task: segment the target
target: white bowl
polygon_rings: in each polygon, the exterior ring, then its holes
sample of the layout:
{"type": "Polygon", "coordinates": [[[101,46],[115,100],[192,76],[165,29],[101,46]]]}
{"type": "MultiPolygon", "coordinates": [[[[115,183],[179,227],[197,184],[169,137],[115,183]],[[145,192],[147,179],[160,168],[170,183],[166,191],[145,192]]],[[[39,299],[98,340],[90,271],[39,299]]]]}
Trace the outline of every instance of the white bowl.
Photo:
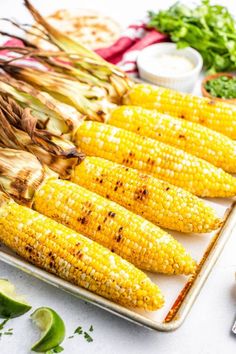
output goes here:
{"type": "Polygon", "coordinates": [[[194,49],[189,47],[182,49],[177,49],[176,43],[160,43],[149,46],[142,50],[138,56],[137,63],[139,74],[142,79],[154,84],[165,87],[184,92],[191,92],[197,80],[203,65],[203,60],[199,52],[194,49]],[[187,71],[183,73],[177,73],[173,75],[168,75],[159,73],[155,73],[155,71],[150,64],[158,55],[162,55],[164,54],[171,54],[176,55],[183,56],[191,61],[194,65],[193,69],[187,71]]]}

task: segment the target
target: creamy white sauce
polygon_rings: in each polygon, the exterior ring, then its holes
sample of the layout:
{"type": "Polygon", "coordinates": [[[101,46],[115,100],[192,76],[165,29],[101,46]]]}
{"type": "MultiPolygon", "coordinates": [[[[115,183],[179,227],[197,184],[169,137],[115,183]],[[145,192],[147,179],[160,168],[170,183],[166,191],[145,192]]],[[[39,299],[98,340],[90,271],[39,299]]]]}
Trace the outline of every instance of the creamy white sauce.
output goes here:
{"type": "Polygon", "coordinates": [[[194,64],[189,59],[182,55],[170,54],[163,54],[156,57],[150,58],[149,63],[149,68],[150,66],[152,72],[155,72],[155,74],[166,75],[176,75],[185,73],[190,71],[194,68],[194,64]]]}

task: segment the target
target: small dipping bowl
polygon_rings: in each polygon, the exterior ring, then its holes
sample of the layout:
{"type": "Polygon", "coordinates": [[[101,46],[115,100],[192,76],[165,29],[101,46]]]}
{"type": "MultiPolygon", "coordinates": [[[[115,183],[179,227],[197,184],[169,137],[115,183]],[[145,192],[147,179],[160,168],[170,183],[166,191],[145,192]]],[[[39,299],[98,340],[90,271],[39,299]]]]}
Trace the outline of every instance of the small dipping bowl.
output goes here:
{"type": "Polygon", "coordinates": [[[189,47],[182,49],[177,49],[176,43],[159,43],[147,47],[143,50],[142,50],[138,56],[137,62],[140,78],[153,84],[173,89],[178,91],[185,92],[191,92],[198,78],[203,65],[203,61],[202,57],[199,52],[194,49],[189,47]],[[186,71],[169,74],[159,72],[157,73],[155,69],[151,64],[156,60],[154,59],[166,54],[166,55],[170,55],[184,57],[192,63],[193,68],[186,71]]]}
{"type": "Polygon", "coordinates": [[[228,98],[222,98],[216,97],[212,95],[206,90],[205,86],[206,82],[207,82],[213,79],[223,76],[225,76],[229,78],[234,78],[235,76],[235,75],[228,73],[218,73],[210,75],[209,75],[204,78],[202,82],[201,87],[202,95],[205,97],[211,98],[213,100],[227,103],[232,104],[236,104],[236,98],[226,99],[228,98]]]}

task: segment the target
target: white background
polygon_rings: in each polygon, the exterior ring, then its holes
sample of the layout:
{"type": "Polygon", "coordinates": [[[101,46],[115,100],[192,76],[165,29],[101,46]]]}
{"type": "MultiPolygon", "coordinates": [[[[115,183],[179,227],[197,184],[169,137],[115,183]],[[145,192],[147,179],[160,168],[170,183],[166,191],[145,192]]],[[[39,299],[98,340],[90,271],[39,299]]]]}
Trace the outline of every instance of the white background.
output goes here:
{"type": "MultiPolygon", "coordinates": [[[[234,279],[234,274],[236,270],[236,235],[232,236],[216,265],[183,326],[174,333],[157,333],[130,323],[73,297],[61,291],[0,262],[0,278],[7,278],[14,283],[21,293],[26,294],[34,309],[41,306],[48,306],[53,308],[64,318],[67,329],[67,337],[72,334],[75,328],[80,325],[86,330],[93,324],[94,330],[92,334],[94,343],[87,343],[82,336],[77,336],[72,339],[67,339],[63,344],[66,354],[88,354],[92,353],[107,354],[229,354],[236,353],[236,336],[231,335],[230,331],[236,312],[236,287],[234,279]]],[[[146,10],[162,8],[175,2],[167,0],[117,0],[83,0],[45,1],[34,0],[33,2],[45,15],[58,8],[69,7],[74,8],[78,7],[98,10],[115,18],[125,25],[134,19],[144,17],[146,10]]],[[[27,313],[25,316],[12,320],[6,328],[14,328],[14,336],[3,336],[0,342],[0,354],[26,354],[30,352],[29,348],[38,337],[38,331],[33,328],[27,313]]],[[[0,0],[0,17],[11,16],[23,22],[29,22],[30,18],[20,0],[0,0]]],[[[236,15],[236,4],[234,0],[229,1],[223,0],[217,3],[229,6],[230,10],[236,15]]]]}

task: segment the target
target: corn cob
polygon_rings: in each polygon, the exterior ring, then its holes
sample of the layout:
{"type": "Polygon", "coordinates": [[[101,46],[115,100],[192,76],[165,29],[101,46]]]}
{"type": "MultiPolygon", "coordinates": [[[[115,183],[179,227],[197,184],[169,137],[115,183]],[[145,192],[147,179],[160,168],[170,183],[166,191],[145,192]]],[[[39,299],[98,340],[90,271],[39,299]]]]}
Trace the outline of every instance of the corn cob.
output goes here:
{"type": "Polygon", "coordinates": [[[168,183],[157,179],[149,175],[141,173],[138,171],[98,157],[87,157],[83,162],[75,167],[71,177],[71,181],[116,202],[130,210],[144,217],[157,225],[174,230],[185,232],[208,232],[219,227],[221,223],[212,208],[208,207],[204,202],[195,196],[184,190],[168,183]]]}
{"type": "Polygon", "coordinates": [[[198,123],[226,135],[232,139],[236,139],[236,106],[210,99],[182,93],[172,90],[160,87],[155,87],[151,85],[143,84],[139,84],[131,88],[124,100],[123,103],[137,106],[141,106],[150,109],[155,109],[160,112],[170,114],[179,118],[198,123]]]}
{"type": "Polygon", "coordinates": [[[90,238],[126,259],[141,269],[168,274],[191,274],[194,270],[195,264],[179,243],[170,235],[139,216],[130,212],[119,205],[68,181],[51,179],[35,192],[33,206],[35,210],[50,217],[55,220],[64,224],[90,238]]]}
{"type": "MultiPolygon", "coordinates": [[[[210,129],[199,124],[159,113],[157,110],[148,110],[140,107],[132,106],[122,106],[114,108],[108,105],[106,109],[103,109],[104,104],[99,104],[98,107],[93,107],[93,102],[87,100],[85,105],[84,98],[81,102],[83,107],[81,112],[87,113],[90,119],[97,120],[103,117],[106,123],[135,132],[140,135],[146,136],[152,138],[179,148],[205,160],[226,171],[232,173],[236,172],[236,146],[234,141],[224,135],[210,129]]],[[[17,80],[11,79],[11,86],[0,81],[0,90],[4,89],[12,94],[12,87],[17,87],[18,91],[22,90],[22,84],[20,89],[17,80]]],[[[29,81],[26,74],[27,70],[32,72],[32,69],[17,69],[17,76],[20,72],[22,77],[29,81]]],[[[43,76],[34,72],[30,77],[34,76],[34,83],[41,82],[43,76]]],[[[52,79],[52,85],[56,88],[56,81],[52,79]]],[[[19,98],[23,95],[15,93],[15,97],[19,98]]],[[[74,127],[78,126],[74,120],[73,120],[74,127]]],[[[76,91],[76,99],[78,102],[78,94],[76,91]]],[[[66,97],[71,97],[68,91],[66,97]]],[[[49,73],[43,73],[46,77],[49,73]]],[[[12,71],[16,70],[14,65],[12,71]]],[[[25,95],[23,99],[25,103],[25,95]]]]}
{"type": "Polygon", "coordinates": [[[155,110],[148,110],[141,107],[131,106],[120,106],[112,111],[107,121],[108,124],[134,132],[140,135],[149,137],[176,147],[188,152],[211,163],[217,167],[219,167],[228,172],[235,173],[236,171],[236,143],[226,136],[201,125],[167,115],[162,114],[155,110]]]}
{"type": "Polygon", "coordinates": [[[1,167],[0,182],[6,192],[20,202],[29,204],[37,211],[81,233],[108,248],[142,269],[169,274],[189,274],[195,270],[195,263],[180,244],[171,235],[139,216],[134,214],[117,204],[79,186],[68,181],[59,180],[57,175],[53,172],[49,171],[42,166],[35,156],[23,151],[0,148],[0,155],[1,167]]]}
{"type": "Polygon", "coordinates": [[[79,148],[88,155],[102,157],[121,164],[144,171],[175,185],[183,188],[199,196],[218,197],[228,197],[236,195],[236,179],[222,170],[212,165],[205,161],[169,145],[141,136],[129,131],[104,124],[96,122],[83,122],[80,126],[76,133],[75,140],[79,148]]]}
{"type": "Polygon", "coordinates": [[[115,254],[94,242],[62,225],[26,207],[19,205],[1,194],[0,199],[0,241],[31,263],[43,269],[77,285],[125,306],[135,307],[150,310],[155,310],[163,306],[163,297],[157,286],[151,282],[145,274],[115,254]]]}
{"type": "MultiPolygon", "coordinates": [[[[218,170],[206,162],[188,154],[181,150],[176,149],[168,145],[161,142],[158,143],[150,139],[142,138],[136,136],[129,132],[123,130],[124,134],[128,140],[132,135],[133,143],[136,142],[140,145],[139,147],[135,146],[134,149],[142,150],[142,156],[147,160],[142,162],[137,160],[137,155],[134,160],[134,164],[129,152],[122,159],[120,154],[115,153],[115,156],[108,157],[109,154],[107,150],[106,155],[98,155],[101,157],[105,157],[119,163],[127,164],[132,167],[154,174],[155,177],[158,177],[176,185],[182,187],[199,196],[219,197],[234,196],[235,194],[235,181],[230,175],[224,174],[223,170],[218,170]],[[144,155],[143,152],[142,145],[146,145],[147,150],[144,155]],[[182,171],[185,175],[186,179],[183,179],[180,173],[182,171]],[[209,175],[214,176],[208,184],[209,175]],[[154,160],[152,156],[154,151],[154,160]],[[148,156],[144,157],[146,153],[148,156]]],[[[74,128],[74,136],[80,136],[81,126],[85,127],[87,123],[79,122],[74,128]],[[77,129],[80,133],[75,133],[77,129]]],[[[89,147],[92,151],[88,154],[93,155],[99,154],[93,152],[93,147],[89,147]]],[[[107,133],[112,132],[112,128],[104,127],[104,129],[108,129],[107,133]]],[[[122,130],[120,130],[120,136],[118,139],[122,138],[122,130]]],[[[118,146],[114,146],[115,151],[117,151],[118,146]]],[[[96,127],[96,123],[92,123],[92,126],[96,127]]],[[[83,139],[88,140],[89,138],[85,136],[83,139]]],[[[97,125],[101,129],[103,129],[101,125],[97,125]]],[[[99,115],[99,111],[94,113],[99,115]]],[[[128,146],[123,147],[127,150],[128,146]]],[[[87,150],[84,147],[85,154],[87,150]]],[[[112,136],[108,139],[112,140],[112,136]]],[[[101,141],[99,145],[103,145],[101,141]]],[[[83,108],[86,112],[86,107],[83,108]]]]}
{"type": "Polygon", "coordinates": [[[34,122],[35,118],[30,113],[28,109],[23,109],[12,99],[4,94],[4,98],[0,96],[0,125],[5,128],[0,130],[0,145],[10,148],[29,151],[36,155],[40,161],[48,166],[63,178],[68,178],[72,181],[85,187],[106,197],[109,193],[110,199],[124,206],[128,209],[143,216],[158,225],[179,231],[188,232],[208,232],[216,228],[220,225],[220,221],[216,216],[213,210],[205,205],[197,198],[185,191],[168,183],[140,173],[109,161],[95,157],[87,158],[86,163],[80,165],[83,156],[77,151],[72,143],[53,135],[47,131],[38,130],[34,122]],[[140,190],[144,190],[145,198],[140,196],[140,190]],[[121,188],[122,183],[125,187],[121,188]],[[174,198],[174,202],[170,203],[174,198]]]}
{"type": "MultiPolygon", "coordinates": [[[[233,173],[236,171],[235,167],[236,153],[235,144],[231,139],[204,126],[178,118],[176,118],[159,113],[155,110],[146,110],[139,107],[126,106],[115,108],[106,100],[101,101],[94,99],[90,100],[78,94],[77,90],[74,90],[74,94],[68,90],[68,86],[73,87],[74,82],[72,80],[71,85],[67,85],[67,89],[62,92],[62,85],[58,85],[57,80],[53,77],[54,73],[42,72],[41,74],[30,68],[21,68],[14,65],[5,65],[5,70],[17,77],[23,78],[32,84],[40,85],[42,88],[54,90],[54,94],[59,92],[62,93],[67,100],[73,96],[78,105],[75,105],[82,113],[87,115],[89,119],[101,121],[136,132],[141,135],[147,136],[172,145],[182,149],[199,157],[227,171],[233,173]]],[[[16,81],[11,79],[11,85],[8,85],[8,92],[12,93],[12,85],[18,91],[22,91],[16,81]]],[[[14,92],[13,94],[17,99],[21,98],[22,94],[14,92]]],[[[0,84],[1,91],[3,85],[5,90],[7,85],[4,81],[4,85],[0,84]]],[[[33,100],[27,94],[28,102],[33,100]]],[[[73,120],[74,129],[78,124],[73,120]]],[[[23,101],[25,102],[25,95],[23,95],[23,101]]],[[[48,122],[51,122],[49,117],[48,122]]]]}

